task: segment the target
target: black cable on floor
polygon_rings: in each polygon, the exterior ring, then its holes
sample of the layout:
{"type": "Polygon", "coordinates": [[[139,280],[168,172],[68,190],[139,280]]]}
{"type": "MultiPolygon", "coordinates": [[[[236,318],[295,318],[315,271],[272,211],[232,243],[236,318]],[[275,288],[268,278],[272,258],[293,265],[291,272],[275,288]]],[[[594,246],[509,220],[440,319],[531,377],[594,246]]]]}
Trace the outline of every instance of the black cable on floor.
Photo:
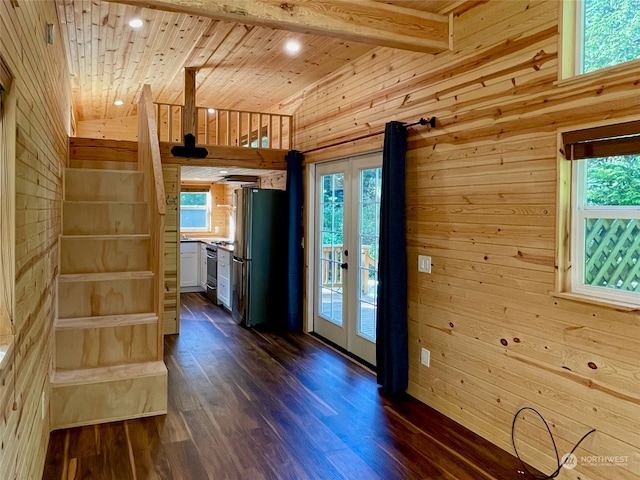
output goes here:
{"type": "Polygon", "coordinates": [[[531,407],[522,407],[515,415],[512,424],[512,429],[511,433],[512,443],[516,456],[521,464],[523,471],[536,480],[549,480],[557,477],[568,458],[573,454],[578,447],[588,436],[596,431],[594,428],[583,436],[561,462],[558,452],[554,437],[547,422],[538,411],[531,407]],[[550,436],[554,449],[556,457],[557,469],[549,475],[541,476],[536,475],[530,471],[518,453],[515,442],[515,426],[521,412],[525,411],[529,410],[535,413],[543,422],[550,436]]]}

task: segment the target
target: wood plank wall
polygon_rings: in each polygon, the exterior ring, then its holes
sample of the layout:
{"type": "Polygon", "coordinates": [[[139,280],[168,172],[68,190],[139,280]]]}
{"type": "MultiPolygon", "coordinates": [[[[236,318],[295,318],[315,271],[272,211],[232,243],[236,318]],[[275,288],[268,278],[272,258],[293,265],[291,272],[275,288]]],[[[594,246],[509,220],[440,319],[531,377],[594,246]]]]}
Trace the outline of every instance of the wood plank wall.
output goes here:
{"type": "Polygon", "coordinates": [[[101,139],[124,140],[137,142],[137,116],[132,116],[128,117],[123,117],[112,119],[105,119],[78,121],[76,125],[76,135],[79,137],[101,139]]]}
{"type": "MultiPolygon", "coordinates": [[[[380,131],[388,120],[414,121],[423,116],[437,116],[437,129],[411,128],[407,158],[407,217],[409,288],[410,393],[508,451],[512,452],[510,432],[513,416],[521,406],[535,406],[549,422],[562,456],[591,428],[597,429],[577,450],[578,467],[562,472],[562,479],[640,479],[640,315],[553,297],[558,150],[556,128],[639,114],[640,62],[565,82],[558,82],[558,1],[487,1],[454,16],[454,50],[434,56],[380,48],[342,68],[305,93],[296,117],[295,148],[302,151],[380,131]],[[615,455],[628,458],[621,466],[586,465],[580,458],[588,456],[615,455]],[[432,255],[433,274],[417,274],[417,255],[432,255]],[[420,347],[431,350],[431,368],[420,365],[420,347]]],[[[527,414],[528,421],[519,424],[517,437],[524,459],[549,474],[555,469],[552,446],[540,421],[527,414]]],[[[315,162],[382,147],[379,135],[307,154],[306,162],[315,162]]]]}
{"type": "Polygon", "coordinates": [[[68,127],[70,120],[70,89],[63,45],[58,37],[52,46],[45,43],[45,23],[58,24],[54,2],[16,2],[2,1],[0,5],[0,53],[12,71],[17,91],[16,192],[16,262],[15,266],[16,296],[15,320],[16,332],[13,355],[5,360],[0,371],[0,479],[41,479],[49,435],[49,378],[52,356],[52,327],[55,311],[55,281],[58,263],[58,236],[61,231],[62,168],[66,162],[68,147],[68,127]],[[45,397],[45,414],[43,419],[41,400],[43,392],[45,397]]]}
{"type": "Polygon", "coordinates": [[[168,334],[179,333],[180,298],[178,293],[179,249],[179,204],[180,182],[180,165],[163,165],[163,172],[165,191],[167,202],[167,210],[165,218],[165,238],[164,253],[165,257],[164,268],[165,288],[164,333],[168,334]]]}
{"type": "Polygon", "coordinates": [[[274,174],[262,176],[259,178],[259,182],[260,188],[273,189],[286,190],[286,180],[287,172],[280,172],[274,174]]]}

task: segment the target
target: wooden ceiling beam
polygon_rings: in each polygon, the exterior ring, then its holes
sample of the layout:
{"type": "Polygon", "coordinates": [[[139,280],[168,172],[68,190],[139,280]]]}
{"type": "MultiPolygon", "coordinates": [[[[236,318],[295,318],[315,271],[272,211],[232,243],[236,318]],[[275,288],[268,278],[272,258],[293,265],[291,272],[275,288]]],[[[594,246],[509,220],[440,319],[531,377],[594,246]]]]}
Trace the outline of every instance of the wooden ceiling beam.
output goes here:
{"type": "Polygon", "coordinates": [[[264,26],[278,29],[326,36],[381,46],[431,53],[443,52],[449,48],[449,20],[447,16],[405,8],[369,0],[118,0],[118,2],[143,7],[233,21],[245,24],[264,26]]]}

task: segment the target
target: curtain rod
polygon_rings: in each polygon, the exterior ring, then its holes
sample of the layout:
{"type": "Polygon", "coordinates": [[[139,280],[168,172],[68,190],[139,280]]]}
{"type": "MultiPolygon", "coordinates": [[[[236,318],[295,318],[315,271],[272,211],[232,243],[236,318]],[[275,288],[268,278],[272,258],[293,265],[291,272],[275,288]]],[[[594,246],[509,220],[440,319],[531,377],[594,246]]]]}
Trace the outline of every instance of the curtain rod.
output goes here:
{"type": "MultiPolygon", "coordinates": [[[[363,135],[353,138],[332,143],[327,145],[315,147],[301,152],[303,154],[311,153],[317,151],[342,145],[348,143],[384,134],[384,130],[375,132],[363,135]]],[[[398,122],[405,124],[404,127],[407,128],[418,125],[425,125],[429,124],[433,129],[436,125],[436,117],[430,117],[427,121],[425,118],[421,117],[418,121],[408,124],[405,122],[398,122]]]]}
{"type": "Polygon", "coordinates": [[[425,118],[421,117],[418,121],[415,122],[410,124],[406,124],[405,127],[409,127],[417,125],[425,125],[429,124],[433,129],[436,125],[436,117],[432,117],[427,120],[425,118]]]}

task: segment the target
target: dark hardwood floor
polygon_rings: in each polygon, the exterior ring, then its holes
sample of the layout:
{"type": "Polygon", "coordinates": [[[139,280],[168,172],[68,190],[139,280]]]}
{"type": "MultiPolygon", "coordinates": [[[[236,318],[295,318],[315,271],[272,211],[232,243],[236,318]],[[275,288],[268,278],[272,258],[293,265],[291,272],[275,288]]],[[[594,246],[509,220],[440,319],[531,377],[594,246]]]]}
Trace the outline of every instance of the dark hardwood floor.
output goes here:
{"type": "Polygon", "coordinates": [[[359,480],[420,479],[504,480],[522,478],[517,472],[520,466],[515,458],[410,397],[390,399],[379,394],[374,375],[306,334],[281,335],[244,329],[235,324],[227,314],[198,294],[182,294],[182,334],[166,337],[165,359],[169,372],[169,414],[161,416],[51,432],[43,479],[172,479],[204,480],[303,479],[355,479],[359,480]]]}

